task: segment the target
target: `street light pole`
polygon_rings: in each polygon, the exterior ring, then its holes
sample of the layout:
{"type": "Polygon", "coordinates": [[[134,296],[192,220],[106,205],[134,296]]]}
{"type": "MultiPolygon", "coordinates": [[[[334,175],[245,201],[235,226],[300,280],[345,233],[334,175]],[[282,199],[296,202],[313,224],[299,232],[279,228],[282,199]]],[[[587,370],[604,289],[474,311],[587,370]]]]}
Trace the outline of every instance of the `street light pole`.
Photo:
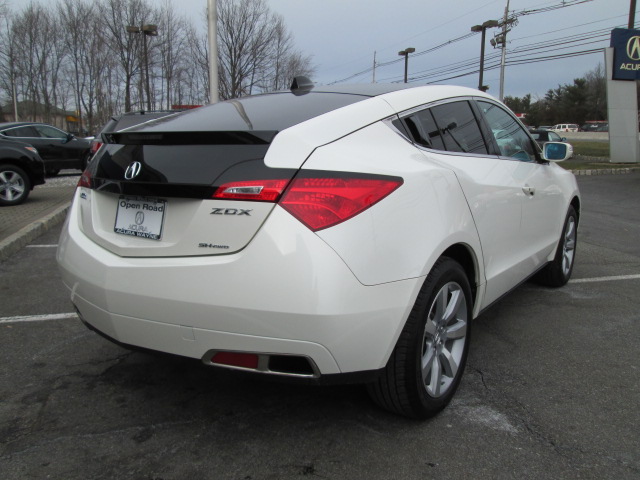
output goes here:
{"type": "Polygon", "coordinates": [[[404,73],[404,83],[407,83],[408,77],[408,57],[409,53],[411,53],[415,52],[415,48],[411,47],[410,47],[397,53],[399,54],[397,55],[404,56],[405,60],[404,73]]]}
{"type": "Polygon", "coordinates": [[[509,0],[507,0],[507,4],[505,10],[504,19],[502,23],[503,30],[502,35],[502,50],[501,61],[500,84],[500,88],[499,97],[500,101],[504,101],[504,79],[505,75],[506,55],[506,40],[508,29],[508,20],[509,4],[509,0]]]}
{"type": "Polygon", "coordinates": [[[484,91],[483,79],[484,65],[486,32],[487,28],[491,28],[499,26],[499,22],[495,20],[489,20],[480,25],[476,25],[470,28],[472,32],[481,32],[481,53],[480,58],[479,79],[478,90],[484,91]]]}
{"type": "Polygon", "coordinates": [[[209,58],[209,69],[210,103],[217,103],[219,100],[218,85],[218,59],[217,36],[217,17],[216,0],[208,0],[208,36],[209,58]]]}
{"type": "Polygon", "coordinates": [[[151,109],[150,81],[149,76],[149,68],[148,49],[146,37],[149,36],[157,36],[158,34],[157,25],[148,24],[144,24],[140,27],[136,26],[127,26],[126,29],[129,33],[143,33],[143,48],[145,72],[145,85],[147,101],[147,110],[150,111],[151,109]]]}

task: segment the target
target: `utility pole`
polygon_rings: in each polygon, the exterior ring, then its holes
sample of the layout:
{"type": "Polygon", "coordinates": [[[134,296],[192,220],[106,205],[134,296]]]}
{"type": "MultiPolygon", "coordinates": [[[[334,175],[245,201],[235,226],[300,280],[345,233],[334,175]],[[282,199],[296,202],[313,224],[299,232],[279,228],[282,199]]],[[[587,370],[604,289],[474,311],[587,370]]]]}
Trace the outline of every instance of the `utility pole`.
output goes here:
{"type": "Polygon", "coordinates": [[[399,56],[404,56],[404,83],[407,83],[408,79],[408,57],[409,53],[411,53],[415,52],[415,48],[411,47],[409,47],[399,52],[398,53],[399,56]]]}
{"type": "Polygon", "coordinates": [[[628,29],[634,29],[635,25],[635,16],[636,4],[636,0],[630,0],[630,7],[629,16],[628,29]]]}
{"type": "Polygon", "coordinates": [[[495,27],[499,26],[499,22],[495,20],[489,20],[480,25],[476,25],[470,28],[472,32],[481,32],[481,51],[480,58],[479,75],[479,79],[478,90],[485,91],[486,89],[483,83],[484,62],[485,52],[485,47],[486,29],[495,27]]]}
{"type": "Polygon", "coordinates": [[[504,78],[505,74],[506,52],[506,40],[508,29],[508,20],[509,4],[509,0],[507,0],[503,22],[502,43],[501,67],[500,78],[500,85],[499,98],[502,102],[504,98],[504,78]]]}
{"type": "Polygon", "coordinates": [[[216,103],[219,101],[218,86],[218,59],[217,36],[217,19],[216,0],[208,0],[208,37],[209,59],[209,71],[210,93],[210,103],[216,103]]]}
{"type": "Polygon", "coordinates": [[[376,83],[375,77],[376,71],[376,51],[374,51],[373,68],[373,74],[372,83],[376,83]]]}

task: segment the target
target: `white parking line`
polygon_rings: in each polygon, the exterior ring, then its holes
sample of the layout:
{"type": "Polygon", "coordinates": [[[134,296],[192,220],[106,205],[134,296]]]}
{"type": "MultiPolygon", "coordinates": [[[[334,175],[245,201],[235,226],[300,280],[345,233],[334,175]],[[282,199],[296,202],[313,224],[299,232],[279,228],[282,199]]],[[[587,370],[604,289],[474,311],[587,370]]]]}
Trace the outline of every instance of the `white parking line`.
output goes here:
{"type": "Polygon", "coordinates": [[[27,245],[26,248],[57,248],[58,245],[56,244],[54,245],[27,245]]]}
{"type": "Polygon", "coordinates": [[[636,274],[634,275],[625,275],[604,277],[600,277],[586,278],[570,280],[569,283],[586,283],[599,282],[614,281],[627,280],[640,279],[640,274],[636,274]]]}
{"type": "Polygon", "coordinates": [[[4,317],[0,317],[0,324],[12,323],[31,322],[58,320],[77,318],[77,314],[74,312],[68,312],[70,313],[37,315],[25,316],[4,317]]]}

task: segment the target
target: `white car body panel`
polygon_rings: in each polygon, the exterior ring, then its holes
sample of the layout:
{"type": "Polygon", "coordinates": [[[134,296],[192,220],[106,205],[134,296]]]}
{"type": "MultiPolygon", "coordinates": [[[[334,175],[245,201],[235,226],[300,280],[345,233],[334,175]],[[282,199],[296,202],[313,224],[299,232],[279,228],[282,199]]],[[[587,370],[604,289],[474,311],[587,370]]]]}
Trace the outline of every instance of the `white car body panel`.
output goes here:
{"type": "Polygon", "coordinates": [[[394,192],[378,204],[346,222],[318,232],[318,236],[326,241],[345,262],[363,284],[373,285],[426,275],[440,255],[451,245],[460,244],[467,245],[472,252],[480,252],[479,239],[468,207],[457,180],[452,172],[431,163],[413,146],[381,121],[323,147],[317,149],[305,164],[303,168],[354,171],[366,170],[372,173],[402,176],[405,180],[400,192],[394,192]]]}
{"type": "Polygon", "coordinates": [[[386,102],[379,97],[373,97],[327,113],[298,124],[278,133],[271,144],[265,158],[265,164],[274,168],[298,168],[317,147],[334,141],[357,130],[396,113],[386,102]]]}
{"type": "Polygon", "coordinates": [[[411,279],[375,286],[363,286],[327,244],[279,207],[275,208],[269,219],[247,248],[237,254],[202,257],[124,258],[107,251],[86,237],[78,227],[78,193],[70,212],[58,255],[63,280],[81,314],[102,331],[118,341],[196,358],[217,347],[239,351],[281,353],[306,353],[318,366],[322,374],[348,372],[382,367],[389,356],[424,278],[411,279]],[[183,340],[184,330],[194,332],[195,341],[183,340]],[[364,342],[368,345],[367,351],[354,350],[352,346],[364,342]],[[230,337],[234,338],[233,349],[225,342],[230,337]],[[292,342],[300,345],[293,351],[292,342]],[[360,336],[366,331],[366,340],[360,336]]]}
{"type": "Polygon", "coordinates": [[[83,233],[99,245],[121,256],[145,257],[164,256],[187,256],[211,254],[227,254],[239,251],[248,244],[274,207],[271,203],[171,198],[166,200],[162,241],[114,233],[114,228],[120,195],[98,192],[82,188],[83,197],[78,200],[79,220],[83,233]],[[244,211],[250,211],[250,215],[237,216],[233,213],[244,211]],[[199,244],[211,245],[204,248],[199,244]],[[217,210],[221,214],[211,214],[217,210]]]}

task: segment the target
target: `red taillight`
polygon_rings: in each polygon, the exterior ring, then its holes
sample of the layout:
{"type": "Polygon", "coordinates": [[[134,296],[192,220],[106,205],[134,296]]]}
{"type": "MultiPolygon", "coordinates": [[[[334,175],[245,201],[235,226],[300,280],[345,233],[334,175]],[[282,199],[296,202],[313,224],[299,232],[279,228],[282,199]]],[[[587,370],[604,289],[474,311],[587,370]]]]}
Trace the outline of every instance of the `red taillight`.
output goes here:
{"type": "Polygon", "coordinates": [[[88,168],[83,172],[77,185],[77,187],[82,187],[91,188],[91,179],[92,177],[90,172],[88,168]]]}
{"type": "Polygon", "coordinates": [[[215,190],[212,198],[221,199],[242,200],[272,202],[276,202],[289,181],[288,179],[277,179],[273,180],[260,180],[232,182],[224,184],[215,190]]]}
{"type": "Polygon", "coordinates": [[[362,212],[387,196],[402,184],[402,179],[397,177],[361,178],[349,176],[345,177],[317,178],[295,178],[278,203],[296,218],[312,230],[316,231],[336,225],[362,212]]]}
{"type": "Polygon", "coordinates": [[[103,144],[102,142],[95,140],[93,140],[90,145],[90,154],[92,155],[96,153],[97,151],[103,144]]]}
{"type": "Polygon", "coordinates": [[[259,356],[255,354],[228,352],[218,352],[211,358],[211,363],[252,369],[257,369],[259,356]]]}

